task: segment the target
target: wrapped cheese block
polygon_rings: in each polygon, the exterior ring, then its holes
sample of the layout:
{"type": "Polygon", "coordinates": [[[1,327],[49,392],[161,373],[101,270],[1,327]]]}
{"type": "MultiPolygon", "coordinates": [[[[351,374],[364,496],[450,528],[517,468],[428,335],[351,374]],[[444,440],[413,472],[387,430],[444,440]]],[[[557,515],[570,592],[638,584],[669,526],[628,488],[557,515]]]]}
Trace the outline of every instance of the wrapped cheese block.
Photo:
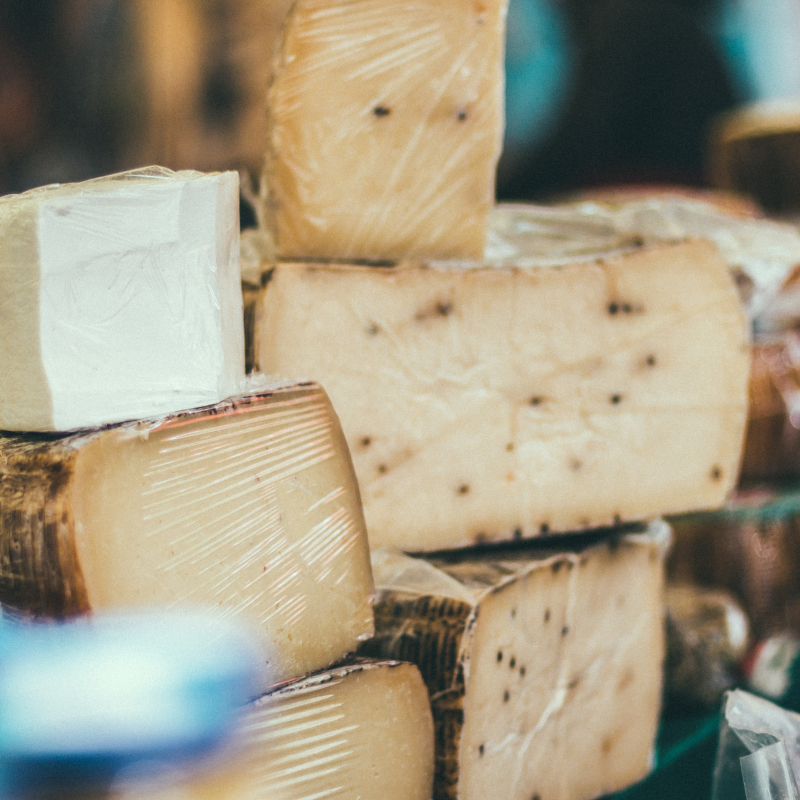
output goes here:
{"type": "Polygon", "coordinates": [[[264,176],[265,218],[282,256],[379,260],[413,256],[443,258],[464,257],[479,258],[483,252],[489,213],[494,201],[494,176],[503,138],[504,55],[506,0],[437,0],[398,3],[388,0],[298,0],[290,13],[268,99],[268,140],[264,176]]]}
{"type": "Polygon", "coordinates": [[[740,601],[750,620],[753,636],[758,639],[783,631],[791,631],[800,636],[800,492],[795,488],[752,487],[739,490],[724,508],[717,511],[691,514],[671,518],[676,540],[668,561],[669,577],[674,582],[689,582],[728,590],[740,601]]]}
{"type": "Polygon", "coordinates": [[[324,384],[342,421],[360,484],[371,545],[413,551],[429,551],[645,519],[657,514],[720,506],[736,482],[746,417],[749,344],[747,325],[728,269],[710,242],[694,241],[642,247],[593,221],[534,225],[512,209],[501,209],[494,222],[492,259],[480,264],[404,262],[394,267],[279,263],[267,271],[254,321],[256,361],[265,372],[305,375],[324,384]]]}
{"type": "Polygon", "coordinates": [[[150,168],[73,185],[53,186],[0,198],[0,430],[65,431],[157,415],[217,402],[237,392],[244,376],[242,306],[239,269],[238,176],[234,173],[207,175],[150,168]]]}
{"type": "Polygon", "coordinates": [[[374,552],[376,636],[362,646],[368,654],[411,660],[419,666],[431,695],[436,735],[435,799],[479,800],[483,798],[584,800],[621,789],[647,775],[659,717],[664,649],[662,607],[664,550],[669,538],[669,528],[660,520],[640,534],[613,533],[604,538],[576,537],[572,543],[579,549],[551,552],[510,548],[458,554],[432,560],[416,559],[389,551],[374,552]]]}
{"type": "Polygon", "coordinates": [[[59,437],[22,434],[0,436],[0,601],[5,609],[46,617],[62,617],[105,609],[193,605],[211,606],[223,615],[240,615],[263,630],[266,668],[272,683],[335,663],[372,632],[372,578],[358,489],[338,422],[322,389],[313,383],[261,385],[248,394],[220,404],[162,418],[59,437]]]}
{"type": "Polygon", "coordinates": [[[302,800],[325,797],[334,800],[430,800],[433,778],[433,726],[427,690],[417,668],[409,663],[356,661],[278,687],[246,707],[240,735],[220,761],[205,768],[205,773],[183,781],[178,777],[148,786],[122,786],[112,795],[115,800],[302,800]]]}

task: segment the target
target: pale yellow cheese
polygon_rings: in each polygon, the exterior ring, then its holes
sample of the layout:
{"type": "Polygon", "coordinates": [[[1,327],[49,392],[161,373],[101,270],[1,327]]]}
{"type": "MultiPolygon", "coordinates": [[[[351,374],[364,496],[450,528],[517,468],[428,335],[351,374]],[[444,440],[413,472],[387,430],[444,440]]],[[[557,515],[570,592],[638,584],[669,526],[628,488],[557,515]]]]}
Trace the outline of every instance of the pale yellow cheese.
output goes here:
{"type": "Polygon", "coordinates": [[[282,256],[379,260],[413,256],[442,258],[482,256],[489,213],[494,201],[494,175],[503,137],[503,65],[506,0],[297,0],[289,17],[268,101],[268,141],[264,176],[265,218],[282,256]]]}
{"type": "Polygon", "coordinates": [[[44,438],[21,434],[0,436],[0,601],[6,609],[56,617],[107,609],[199,605],[212,608],[222,615],[239,615],[263,635],[266,683],[272,683],[328,666],[341,658],[372,632],[372,584],[366,536],[358,490],[344,439],[324,391],[314,383],[262,386],[249,394],[221,404],[142,423],[134,423],[66,437],[44,438]]]}
{"type": "Polygon", "coordinates": [[[314,798],[337,800],[430,800],[433,780],[433,726],[427,690],[415,665],[395,662],[365,662],[326,670],[272,691],[247,707],[239,735],[216,764],[187,781],[174,778],[166,785],[120,787],[113,800],[282,800],[310,800],[314,798]]]}
{"type": "Polygon", "coordinates": [[[669,527],[659,520],[641,534],[613,533],[604,537],[572,539],[578,549],[551,553],[528,547],[458,554],[427,561],[385,551],[374,551],[376,636],[361,647],[370,655],[411,660],[419,666],[431,695],[436,735],[436,772],[434,796],[439,800],[532,800],[585,800],[623,789],[649,772],[659,716],[664,652],[662,609],[664,551],[669,539],[669,527]]]}
{"type": "Polygon", "coordinates": [[[748,328],[728,268],[712,244],[701,240],[644,246],[588,220],[580,237],[577,224],[533,227],[512,213],[500,214],[492,234],[495,259],[482,264],[404,262],[392,267],[282,263],[270,266],[254,318],[255,359],[263,371],[307,376],[324,384],[342,422],[360,484],[371,546],[426,551],[600,526],[722,504],[736,481],[746,418],[749,359],[748,328]]]}

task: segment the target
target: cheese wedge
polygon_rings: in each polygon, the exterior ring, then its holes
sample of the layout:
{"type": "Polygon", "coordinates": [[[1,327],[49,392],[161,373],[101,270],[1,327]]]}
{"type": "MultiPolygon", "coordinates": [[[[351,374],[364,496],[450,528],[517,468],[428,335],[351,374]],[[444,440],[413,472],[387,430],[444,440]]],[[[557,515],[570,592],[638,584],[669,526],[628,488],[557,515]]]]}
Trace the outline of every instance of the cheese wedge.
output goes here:
{"type": "Polygon", "coordinates": [[[642,247],[599,226],[551,228],[518,228],[513,211],[498,215],[493,260],[481,265],[406,262],[387,268],[279,262],[268,271],[254,322],[256,360],[263,371],[307,376],[324,384],[342,421],[359,481],[371,545],[413,551],[429,551],[645,519],[659,514],[720,506],[736,482],[746,418],[750,336],[732,279],[712,244],[696,241],[642,247]]]}
{"type": "Polygon", "coordinates": [[[289,17],[268,100],[268,140],[264,176],[265,218],[282,256],[379,260],[412,256],[444,258],[463,257],[479,258],[483,253],[489,213],[494,201],[495,168],[502,148],[504,88],[503,64],[507,0],[403,0],[297,0],[289,17]]]}
{"type": "Polygon", "coordinates": [[[549,553],[527,549],[474,552],[428,561],[385,551],[374,552],[376,636],[362,647],[367,654],[411,660],[419,666],[431,695],[436,735],[435,798],[530,800],[534,797],[584,800],[622,789],[645,776],[649,770],[659,715],[664,651],[662,615],[663,556],[670,529],[660,521],[640,535],[612,534],[586,545],[586,536],[572,540],[580,550],[549,553]]]}
{"type": "Polygon", "coordinates": [[[418,669],[409,663],[364,661],[333,668],[277,688],[246,707],[238,740],[229,748],[221,763],[204,769],[205,774],[183,781],[177,778],[163,785],[121,787],[111,795],[116,800],[307,800],[314,798],[341,800],[430,800],[433,780],[433,726],[427,690],[418,669]]]}
{"type": "Polygon", "coordinates": [[[0,199],[0,430],[63,431],[152,416],[217,402],[239,391],[244,374],[242,312],[239,266],[238,178],[236,173],[208,175],[151,168],[72,185],[52,186],[0,199]]]}
{"type": "Polygon", "coordinates": [[[329,402],[320,386],[300,383],[266,386],[224,403],[159,419],[55,438],[21,434],[0,436],[0,601],[5,609],[46,617],[62,617],[104,609],[198,605],[212,607],[223,615],[240,615],[264,633],[265,679],[272,683],[333,664],[372,633],[372,582],[366,536],[357,487],[347,449],[329,402]]]}

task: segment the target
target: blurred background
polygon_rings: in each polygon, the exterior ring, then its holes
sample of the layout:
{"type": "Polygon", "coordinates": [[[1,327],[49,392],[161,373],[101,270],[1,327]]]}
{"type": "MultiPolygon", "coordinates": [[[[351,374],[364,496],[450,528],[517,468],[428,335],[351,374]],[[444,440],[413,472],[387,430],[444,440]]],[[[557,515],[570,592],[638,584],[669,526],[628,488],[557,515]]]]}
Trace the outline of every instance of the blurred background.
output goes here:
{"type": "MultiPolygon", "coordinates": [[[[749,102],[800,95],[800,0],[511,0],[508,25],[506,145],[498,176],[499,198],[541,199],[596,185],[663,182],[700,187],[710,185],[709,137],[718,115],[749,102]]],[[[153,163],[175,168],[242,169],[258,175],[265,138],[265,95],[280,26],[291,0],[0,0],[0,193],[16,192],[45,183],[71,181],[153,163]]]]}

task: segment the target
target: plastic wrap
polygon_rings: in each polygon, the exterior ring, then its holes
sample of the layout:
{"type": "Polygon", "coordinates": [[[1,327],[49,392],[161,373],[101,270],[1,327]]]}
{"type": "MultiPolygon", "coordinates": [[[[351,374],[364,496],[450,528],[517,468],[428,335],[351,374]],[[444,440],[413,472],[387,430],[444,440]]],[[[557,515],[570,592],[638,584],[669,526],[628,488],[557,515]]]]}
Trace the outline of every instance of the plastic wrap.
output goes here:
{"type": "Polygon", "coordinates": [[[437,258],[480,257],[483,252],[489,212],[494,202],[494,176],[503,138],[505,0],[465,3],[458,0],[298,0],[290,14],[268,100],[268,141],[264,179],[266,219],[282,257],[378,260],[412,257],[437,258]]]}
{"type": "Polygon", "coordinates": [[[207,175],[150,168],[71,185],[51,186],[0,199],[0,430],[65,431],[157,415],[217,402],[236,393],[244,376],[242,310],[239,262],[238,177],[235,173],[207,175]]]}
{"type": "Polygon", "coordinates": [[[209,766],[201,776],[175,776],[170,786],[162,781],[145,787],[138,785],[120,785],[111,800],[310,800],[317,797],[338,800],[430,800],[433,774],[433,727],[427,692],[416,666],[401,663],[360,661],[333,668],[279,687],[246,707],[244,720],[238,740],[230,744],[226,758],[209,766]]]}
{"type": "Polygon", "coordinates": [[[264,635],[266,681],[284,680],[336,662],[372,633],[372,582],[366,534],[357,485],[338,421],[322,389],[314,383],[282,383],[258,385],[249,394],[195,411],[63,437],[0,436],[0,600],[6,608],[39,616],[65,616],[119,607],[206,605],[225,615],[239,615],[257,625],[264,635]]]}
{"type": "Polygon", "coordinates": [[[644,777],[650,767],[659,714],[664,650],[662,619],[663,558],[669,539],[668,525],[654,521],[644,533],[575,537],[571,543],[575,550],[512,548],[454,552],[424,561],[396,553],[374,552],[376,635],[361,646],[365,654],[411,661],[419,666],[430,693],[436,733],[435,798],[469,800],[492,797],[557,797],[574,800],[620,789],[644,777]]]}
{"type": "Polygon", "coordinates": [[[745,654],[748,643],[749,624],[746,615],[733,597],[723,591],[706,589],[692,585],[668,586],[666,623],[667,641],[667,656],[665,664],[665,693],[668,705],[685,710],[711,709],[717,707],[724,692],[734,687],[739,678],[738,665],[745,654]]]}
{"type": "Polygon", "coordinates": [[[668,561],[670,579],[677,582],[692,582],[729,591],[739,600],[748,616],[754,638],[762,638],[784,630],[792,630],[800,635],[800,492],[789,490],[764,489],[737,493],[725,509],[670,519],[675,535],[675,543],[668,561]]]}
{"type": "Polygon", "coordinates": [[[597,527],[722,504],[736,483],[746,416],[750,333],[726,265],[710,243],[697,241],[646,247],[592,219],[537,212],[536,218],[513,206],[495,214],[490,261],[477,263],[407,262],[384,268],[333,264],[277,263],[264,273],[263,295],[253,316],[256,361],[265,372],[311,375],[325,386],[342,421],[358,477],[372,546],[420,552],[597,527]]]}
{"type": "Polygon", "coordinates": [[[783,709],[767,701],[737,689],[726,696],[714,774],[712,800],[797,800],[800,796],[798,789],[798,778],[800,771],[800,715],[783,709]]]}

